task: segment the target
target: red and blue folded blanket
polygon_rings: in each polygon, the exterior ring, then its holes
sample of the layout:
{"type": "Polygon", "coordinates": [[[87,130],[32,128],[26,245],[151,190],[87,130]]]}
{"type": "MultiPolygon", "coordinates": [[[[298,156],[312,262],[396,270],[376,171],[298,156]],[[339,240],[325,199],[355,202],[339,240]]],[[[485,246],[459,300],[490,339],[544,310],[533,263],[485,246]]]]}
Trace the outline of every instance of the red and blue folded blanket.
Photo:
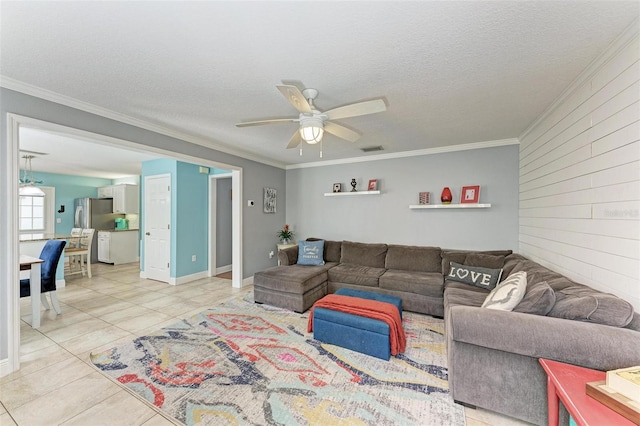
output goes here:
{"type": "Polygon", "coordinates": [[[406,337],[402,325],[402,321],[397,307],[389,303],[348,296],[344,296],[335,294],[330,294],[315,302],[310,311],[308,322],[308,332],[313,332],[313,311],[315,307],[318,307],[382,321],[389,325],[390,335],[391,354],[396,355],[399,353],[404,353],[406,348],[406,337]]]}

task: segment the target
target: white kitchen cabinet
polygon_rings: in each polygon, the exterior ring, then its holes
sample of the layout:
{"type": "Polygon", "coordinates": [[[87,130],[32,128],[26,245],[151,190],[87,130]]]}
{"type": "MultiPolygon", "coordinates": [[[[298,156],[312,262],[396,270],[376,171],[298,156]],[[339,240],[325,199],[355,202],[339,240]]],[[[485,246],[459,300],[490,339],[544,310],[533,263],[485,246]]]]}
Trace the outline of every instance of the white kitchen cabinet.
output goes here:
{"type": "Polygon", "coordinates": [[[119,185],[113,185],[113,213],[135,214],[139,214],[139,187],[136,185],[121,184],[119,185]]]}
{"type": "Polygon", "coordinates": [[[138,230],[124,230],[122,231],[98,231],[98,261],[106,263],[111,263],[115,265],[119,264],[135,262],[139,260],[139,251],[138,230]]]}
{"type": "Polygon", "coordinates": [[[103,198],[113,198],[114,187],[111,184],[110,186],[100,187],[98,189],[98,198],[102,199],[103,198]]]}

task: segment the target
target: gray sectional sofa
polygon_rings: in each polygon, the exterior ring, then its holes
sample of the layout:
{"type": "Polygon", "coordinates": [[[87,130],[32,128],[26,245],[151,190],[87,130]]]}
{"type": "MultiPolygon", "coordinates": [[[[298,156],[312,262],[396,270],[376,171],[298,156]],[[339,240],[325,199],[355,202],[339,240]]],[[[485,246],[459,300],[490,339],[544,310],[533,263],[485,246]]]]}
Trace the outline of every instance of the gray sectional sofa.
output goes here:
{"type": "Polygon", "coordinates": [[[256,273],[254,277],[254,295],[256,302],[270,304],[301,312],[306,310],[319,298],[340,288],[351,288],[398,296],[403,300],[403,309],[444,318],[446,332],[450,390],[455,400],[466,405],[481,407],[540,425],[547,424],[546,376],[538,362],[539,357],[604,371],[640,364],[640,315],[634,312],[630,304],[616,297],[577,283],[537,263],[509,250],[483,251],[446,250],[441,248],[331,241],[324,241],[324,266],[297,266],[298,248],[294,247],[278,252],[280,266],[256,273]],[[502,269],[502,280],[514,272],[527,271],[527,289],[524,299],[511,312],[481,308],[489,290],[450,279],[450,262],[476,267],[502,269]]]}

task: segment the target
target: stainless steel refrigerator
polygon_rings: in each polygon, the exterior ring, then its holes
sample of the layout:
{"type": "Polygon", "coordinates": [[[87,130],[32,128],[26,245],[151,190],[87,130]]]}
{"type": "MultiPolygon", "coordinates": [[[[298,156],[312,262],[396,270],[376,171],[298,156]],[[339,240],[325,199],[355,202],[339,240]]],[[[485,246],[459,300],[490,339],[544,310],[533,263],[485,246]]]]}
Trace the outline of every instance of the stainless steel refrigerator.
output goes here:
{"type": "Polygon", "coordinates": [[[103,230],[111,230],[115,229],[115,218],[124,216],[121,214],[113,214],[113,199],[107,199],[83,198],[79,198],[74,201],[75,210],[74,223],[74,227],[86,229],[91,228],[95,229],[91,251],[91,263],[98,263],[98,231],[103,230]]]}

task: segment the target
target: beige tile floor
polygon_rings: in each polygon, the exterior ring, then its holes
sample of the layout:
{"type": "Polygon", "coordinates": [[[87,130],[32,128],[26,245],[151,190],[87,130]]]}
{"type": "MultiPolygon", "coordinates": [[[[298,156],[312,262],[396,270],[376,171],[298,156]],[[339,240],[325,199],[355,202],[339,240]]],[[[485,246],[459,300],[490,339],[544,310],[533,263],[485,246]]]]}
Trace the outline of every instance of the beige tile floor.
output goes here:
{"type": "MultiPolygon", "coordinates": [[[[57,317],[53,311],[41,311],[42,326],[37,331],[30,327],[30,298],[21,299],[21,327],[20,370],[0,379],[0,426],[99,425],[139,425],[150,426],[173,425],[172,421],[148,406],[94,369],[89,359],[90,352],[109,348],[199,312],[216,304],[245,293],[252,288],[234,289],[228,279],[208,278],[177,286],[139,278],[138,264],[117,265],[95,264],[92,278],[72,276],[66,278],[66,287],[57,290],[63,313],[57,317]]],[[[525,425],[525,423],[481,409],[465,409],[467,426],[497,425],[525,425]]]]}

